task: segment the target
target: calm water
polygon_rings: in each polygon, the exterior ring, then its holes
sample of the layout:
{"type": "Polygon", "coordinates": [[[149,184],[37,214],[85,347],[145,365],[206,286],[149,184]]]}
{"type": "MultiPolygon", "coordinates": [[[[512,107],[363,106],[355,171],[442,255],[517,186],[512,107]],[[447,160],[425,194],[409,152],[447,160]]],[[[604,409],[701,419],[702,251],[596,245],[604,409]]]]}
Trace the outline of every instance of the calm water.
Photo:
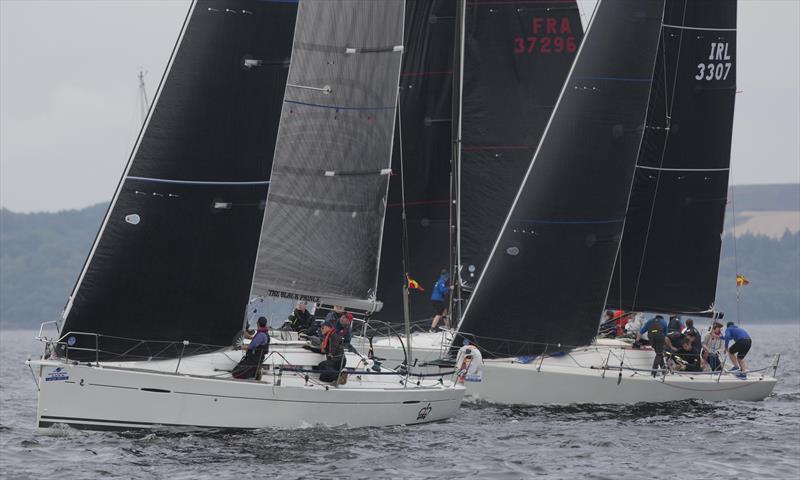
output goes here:
{"type": "Polygon", "coordinates": [[[35,332],[0,331],[0,477],[12,479],[123,478],[183,479],[210,478],[225,479],[244,474],[252,478],[439,478],[529,478],[534,477],[600,479],[635,478],[800,478],[800,324],[767,326],[744,325],[754,338],[754,346],[748,358],[753,369],[767,364],[773,352],[783,353],[776,392],[764,402],[681,402],[657,405],[542,408],[516,408],[465,404],[456,418],[443,423],[420,426],[363,429],[315,428],[290,431],[268,430],[235,434],[216,432],[103,433],[66,430],[49,434],[38,433],[34,427],[36,392],[30,371],[22,363],[28,356],[40,354],[39,343],[31,340],[35,332]]]}

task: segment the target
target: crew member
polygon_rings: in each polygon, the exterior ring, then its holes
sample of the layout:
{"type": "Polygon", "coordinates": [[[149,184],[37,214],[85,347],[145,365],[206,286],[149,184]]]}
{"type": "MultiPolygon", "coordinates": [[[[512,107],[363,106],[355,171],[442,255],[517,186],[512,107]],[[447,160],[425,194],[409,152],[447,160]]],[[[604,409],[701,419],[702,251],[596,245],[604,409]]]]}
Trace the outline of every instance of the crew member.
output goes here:
{"type": "Polygon", "coordinates": [[[667,323],[661,315],[658,315],[646,322],[637,335],[637,341],[639,341],[641,334],[647,333],[649,341],[655,353],[655,358],[652,365],[652,374],[655,378],[657,368],[666,369],[664,358],[664,352],[665,338],[667,331],[667,323]]]}

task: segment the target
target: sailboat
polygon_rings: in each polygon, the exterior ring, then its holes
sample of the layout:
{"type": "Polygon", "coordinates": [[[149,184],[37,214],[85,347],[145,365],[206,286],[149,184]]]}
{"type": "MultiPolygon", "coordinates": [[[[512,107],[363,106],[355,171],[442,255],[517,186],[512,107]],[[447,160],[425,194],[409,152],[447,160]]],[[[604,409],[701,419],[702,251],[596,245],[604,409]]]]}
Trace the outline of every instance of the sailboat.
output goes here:
{"type": "Polygon", "coordinates": [[[654,352],[613,341],[594,342],[600,314],[606,305],[644,311],[712,315],[728,176],[736,81],[736,3],[727,1],[649,0],[600,1],[556,108],[458,328],[459,338],[474,342],[484,352],[484,381],[470,385],[469,394],[475,398],[506,404],[636,403],[692,399],[715,400],[762,400],[776,385],[777,355],[768,367],[737,375],[724,371],[710,372],[651,371],[654,352]],[[497,305],[517,306],[498,315],[497,305]]]}
{"type": "Polygon", "coordinates": [[[368,311],[376,308],[375,290],[403,41],[403,1],[381,2],[310,0],[297,1],[207,0],[192,3],[146,121],[93,246],[67,304],[58,334],[51,338],[40,330],[46,354],[27,363],[38,372],[38,427],[62,424],[94,430],[169,427],[252,428],[321,425],[373,426],[421,423],[447,419],[456,413],[465,389],[448,376],[423,378],[388,370],[357,354],[347,355],[347,382],[322,383],[312,368],[325,356],[305,349],[277,348],[267,354],[259,374],[249,380],[234,379],[230,372],[242,356],[237,349],[250,297],[266,293],[331,301],[368,311]]]}
{"type": "Polygon", "coordinates": [[[384,305],[355,340],[361,351],[370,351],[390,365],[405,363],[410,352],[410,363],[419,366],[445,355],[453,337],[450,329],[428,333],[431,317],[430,290],[441,269],[450,270],[453,287],[450,317],[457,319],[480,275],[555,104],[584,34],[576,1],[528,2],[407,1],[406,13],[406,50],[401,76],[399,128],[391,167],[397,174],[391,177],[378,290],[384,305]],[[410,334],[391,334],[404,320],[404,297],[408,298],[408,316],[418,330],[410,334]],[[409,279],[416,279],[426,286],[408,291],[409,279]]]}

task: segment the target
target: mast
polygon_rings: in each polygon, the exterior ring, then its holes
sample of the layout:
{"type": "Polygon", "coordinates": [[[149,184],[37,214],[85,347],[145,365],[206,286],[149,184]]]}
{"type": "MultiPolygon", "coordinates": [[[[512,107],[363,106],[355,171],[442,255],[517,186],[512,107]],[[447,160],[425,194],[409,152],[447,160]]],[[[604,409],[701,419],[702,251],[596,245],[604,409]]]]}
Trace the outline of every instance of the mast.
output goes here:
{"type": "Polygon", "coordinates": [[[448,311],[451,326],[455,326],[461,319],[462,297],[461,260],[461,151],[463,96],[464,78],[465,34],[466,0],[458,0],[456,20],[456,63],[453,93],[453,121],[453,154],[451,212],[451,240],[450,282],[454,287],[450,294],[450,299],[448,311]]]}
{"type": "Polygon", "coordinates": [[[137,77],[139,81],[139,103],[141,119],[141,123],[144,124],[147,114],[149,107],[149,102],[146,90],[146,86],[144,80],[144,76],[148,73],[140,66],[137,77]]]}

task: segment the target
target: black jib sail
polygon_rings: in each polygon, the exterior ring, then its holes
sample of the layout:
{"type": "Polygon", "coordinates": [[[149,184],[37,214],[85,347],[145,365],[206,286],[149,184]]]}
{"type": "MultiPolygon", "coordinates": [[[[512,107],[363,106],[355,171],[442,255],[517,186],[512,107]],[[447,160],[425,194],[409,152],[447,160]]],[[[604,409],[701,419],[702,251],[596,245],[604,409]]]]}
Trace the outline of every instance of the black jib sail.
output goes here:
{"type": "Polygon", "coordinates": [[[638,162],[620,250],[607,302],[610,307],[639,311],[676,312],[712,315],[715,295],[727,191],[736,84],[736,2],[727,0],[667,0],[658,58],[653,82],[647,126],[638,162]]]}
{"type": "Polygon", "coordinates": [[[395,324],[403,321],[402,289],[407,272],[422,288],[409,291],[409,313],[412,321],[431,317],[430,292],[441,268],[448,268],[450,247],[450,166],[452,153],[451,132],[451,117],[456,0],[406,0],[405,45],[400,82],[399,115],[392,161],[392,172],[381,253],[378,292],[384,307],[375,317],[395,324]],[[402,216],[404,209],[406,214],[405,233],[402,216]],[[408,243],[404,252],[404,240],[408,243]]]}
{"type": "Polygon", "coordinates": [[[603,308],[618,247],[636,160],[643,133],[665,0],[614,0],[600,2],[539,146],[459,326],[460,334],[474,341],[492,357],[537,353],[589,343],[596,333],[598,318],[603,308]]]}
{"type": "Polygon", "coordinates": [[[170,356],[179,352],[167,344],[127,340],[178,341],[218,345],[228,345],[241,327],[250,285],[288,67],[297,5],[293,2],[246,0],[205,0],[192,5],[152,107],[94,245],[65,310],[63,332],[90,332],[101,336],[74,334],[66,338],[72,358],[95,359],[95,340],[102,351],[98,358],[113,358],[125,352],[127,356],[170,356]]]}
{"type": "Polygon", "coordinates": [[[404,1],[375,2],[362,0],[305,0],[300,3],[292,57],[253,285],[252,295],[302,298],[369,310],[375,309],[379,251],[386,203],[403,40],[404,1]]]}
{"type": "Polygon", "coordinates": [[[474,286],[480,275],[548,121],[583,37],[583,30],[576,1],[515,2],[469,1],[466,7],[463,88],[459,174],[460,248],[461,280],[468,286],[474,286]]]}

